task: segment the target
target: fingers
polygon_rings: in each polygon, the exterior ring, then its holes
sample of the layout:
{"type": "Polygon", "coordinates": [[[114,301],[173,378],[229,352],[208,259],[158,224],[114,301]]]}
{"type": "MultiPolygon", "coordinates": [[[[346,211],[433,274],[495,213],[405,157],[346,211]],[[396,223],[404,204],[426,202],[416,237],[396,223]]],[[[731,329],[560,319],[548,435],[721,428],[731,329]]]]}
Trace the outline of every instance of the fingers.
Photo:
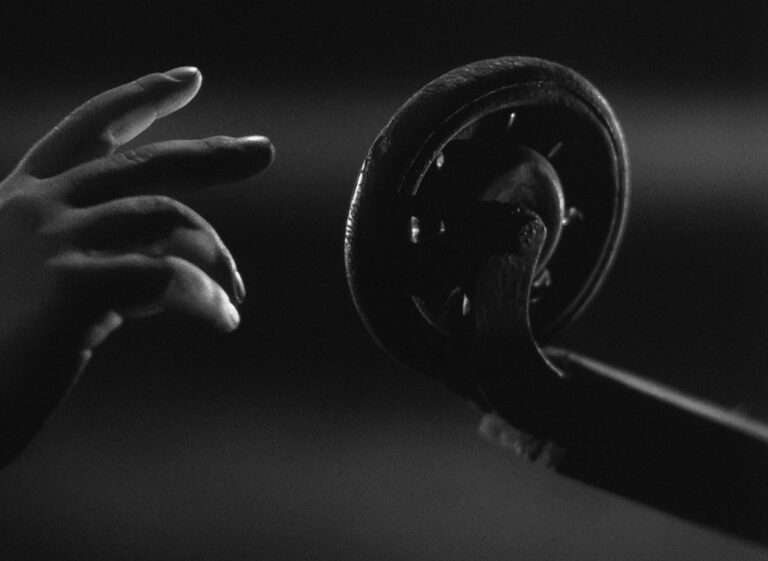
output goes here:
{"type": "Polygon", "coordinates": [[[154,121],[183,107],[197,94],[202,82],[202,76],[195,67],[180,67],[164,73],[150,74],[100,94],[79,107],[34,146],[22,162],[21,169],[34,177],[43,178],[52,176],[92,159],[105,156],[113,152],[115,148],[129,141],[148,128],[154,121]]]}
{"type": "Polygon", "coordinates": [[[169,312],[200,321],[218,330],[226,332],[233,331],[239,324],[240,318],[236,309],[223,289],[199,268],[184,260],[173,256],[153,258],[137,254],[114,256],[102,256],[70,251],[53,259],[50,265],[69,285],[75,287],[73,293],[87,295],[91,314],[97,307],[102,314],[112,310],[125,317],[141,317],[164,312],[169,312]]]}
{"type": "Polygon", "coordinates": [[[152,193],[163,194],[178,194],[217,184],[240,180],[255,174],[267,167],[274,157],[274,148],[268,138],[260,136],[237,138],[220,136],[197,140],[174,140],[144,146],[86,163],[60,175],[51,187],[54,193],[76,206],[82,206],[119,198],[152,193]]]}
{"type": "Polygon", "coordinates": [[[161,196],[246,178],[269,166],[275,154],[271,142],[264,137],[225,137],[156,143],[119,153],[115,150],[141,133],[156,120],[182,107],[193,98],[202,83],[199,71],[188,66],[160,74],[148,75],[95,97],[77,109],[31,149],[4,187],[7,205],[21,188],[54,204],[37,231],[46,243],[41,259],[59,273],[64,284],[52,283],[51,293],[68,296],[81,326],[96,325],[89,340],[99,342],[120,325],[122,318],[167,311],[194,317],[226,331],[236,328],[240,318],[231,301],[240,302],[245,292],[231,255],[215,231],[204,219],[182,204],[161,196]],[[63,249],[67,252],[52,258],[47,257],[63,249]]]}
{"type": "Polygon", "coordinates": [[[152,257],[173,255],[195,264],[227,290],[230,297],[237,303],[241,303],[245,295],[245,289],[231,254],[214,229],[205,219],[188,207],[175,200],[160,196],[144,196],[117,200],[92,207],[73,210],[60,219],[48,231],[56,231],[79,249],[104,252],[139,253],[152,257]]]}

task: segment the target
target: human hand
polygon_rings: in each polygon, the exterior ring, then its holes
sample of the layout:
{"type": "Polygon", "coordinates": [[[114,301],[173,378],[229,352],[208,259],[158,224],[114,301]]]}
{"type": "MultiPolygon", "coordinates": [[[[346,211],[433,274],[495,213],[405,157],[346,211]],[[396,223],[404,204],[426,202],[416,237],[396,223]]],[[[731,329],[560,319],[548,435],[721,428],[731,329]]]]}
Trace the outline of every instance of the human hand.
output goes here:
{"type": "Polygon", "coordinates": [[[236,329],[240,319],[236,308],[246,293],[233,258],[213,228],[199,215],[170,196],[253,175],[269,165],[274,155],[270,140],[260,136],[236,138],[218,136],[199,140],[172,140],[116,152],[117,148],[133,139],[159,119],[185,106],[198,92],[202,79],[196,68],[182,67],[163,73],[151,74],[103,93],[80,106],[33,147],[0,186],[0,466],[20,452],[71,387],[97,347],[127,319],[167,312],[191,317],[224,332],[236,329]]]}

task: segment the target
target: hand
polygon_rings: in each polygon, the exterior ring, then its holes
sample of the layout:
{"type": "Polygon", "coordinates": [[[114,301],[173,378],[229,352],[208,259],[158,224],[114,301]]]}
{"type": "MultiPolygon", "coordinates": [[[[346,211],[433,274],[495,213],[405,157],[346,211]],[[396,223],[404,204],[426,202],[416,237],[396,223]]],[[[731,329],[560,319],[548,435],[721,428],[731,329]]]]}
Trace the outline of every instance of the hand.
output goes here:
{"type": "Polygon", "coordinates": [[[242,138],[216,137],[199,140],[172,140],[119,152],[115,150],[140,134],[156,120],[184,107],[196,94],[203,80],[197,68],[181,67],[162,74],[151,74],[96,96],[74,111],[33,147],[0,186],[0,465],[21,451],[76,380],[95,348],[127,319],[167,312],[188,316],[226,332],[236,328],[240,320],[235,304],[241,303],[245,291],[232,256],[212,227],[194,211],[168,196],[254,175],[269,165],[274,155],[270,140],[258,136],[242,138]]]}

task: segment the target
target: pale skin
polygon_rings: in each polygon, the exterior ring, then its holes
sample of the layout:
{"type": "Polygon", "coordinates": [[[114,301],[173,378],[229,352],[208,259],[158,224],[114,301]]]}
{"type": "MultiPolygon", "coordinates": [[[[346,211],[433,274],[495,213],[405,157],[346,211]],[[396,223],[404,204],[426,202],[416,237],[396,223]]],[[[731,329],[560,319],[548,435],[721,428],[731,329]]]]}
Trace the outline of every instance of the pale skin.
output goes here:
{"type": "Polygon", "coordinates": [[[221,183],[242,179],[258,173],[269,165],[275,152],[269,140],[260,136],[237,138],[220,136],[195,140],[173,140],[116,151],[158,120],[183,107],[196,95],[202,83],[201,73],[193,67],[180,67],[164,73],[151,74],[98,95],[79,107],[30,149],[10,175],[0,185],[0,466],[9,462],[24,448],[74,384],[98,346],[126,320],[164,313],[186,316],[223,333],[236,329],[240,320],[237,307],[246,293],[234,259],[213,228],[196,212],[171,197],[221,183]]]}

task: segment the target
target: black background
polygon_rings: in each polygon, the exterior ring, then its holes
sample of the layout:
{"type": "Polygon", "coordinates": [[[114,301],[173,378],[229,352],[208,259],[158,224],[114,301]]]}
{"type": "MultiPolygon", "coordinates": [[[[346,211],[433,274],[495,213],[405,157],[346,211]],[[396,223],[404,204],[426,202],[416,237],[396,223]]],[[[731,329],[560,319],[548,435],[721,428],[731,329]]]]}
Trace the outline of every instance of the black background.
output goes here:
{"type": "Polygon", "coordinates": [[[164,138],[259,133],[272,137],[279,151],[274,166],[258,178],[184,199],[213,222],[238,259],[249,292],[239,332],[224,338],[168,317],[130,324],[104,345],[71,397],[26,455],[0,474],[0,558],[5,559],[351,559],[762,559],[766,555],[753,547],[543,472],[476,437],[477,415],[438,384],[393,363],[367,336],[347,295],[341,244],[349,195],[370,142],[400,104],[427,81],[456,66],[482,58],[516,54],[544,57],[569,65],[590,78],[608,98],[625,128],[633,165],[633,206],[623,248],[612,275],[595,303],[559,343],[768,421],[767,291],[768,129],[768,15],[763,3],[494,1],[449,4],[412,0],[406,3],[178,2],[4,2],[0,10],[0,171],[7,173],[31,143],[80,102],[102,90],[146,73],[194,63],[206,77],[197,101],[142,136],[142,142],[164,138]]]}

